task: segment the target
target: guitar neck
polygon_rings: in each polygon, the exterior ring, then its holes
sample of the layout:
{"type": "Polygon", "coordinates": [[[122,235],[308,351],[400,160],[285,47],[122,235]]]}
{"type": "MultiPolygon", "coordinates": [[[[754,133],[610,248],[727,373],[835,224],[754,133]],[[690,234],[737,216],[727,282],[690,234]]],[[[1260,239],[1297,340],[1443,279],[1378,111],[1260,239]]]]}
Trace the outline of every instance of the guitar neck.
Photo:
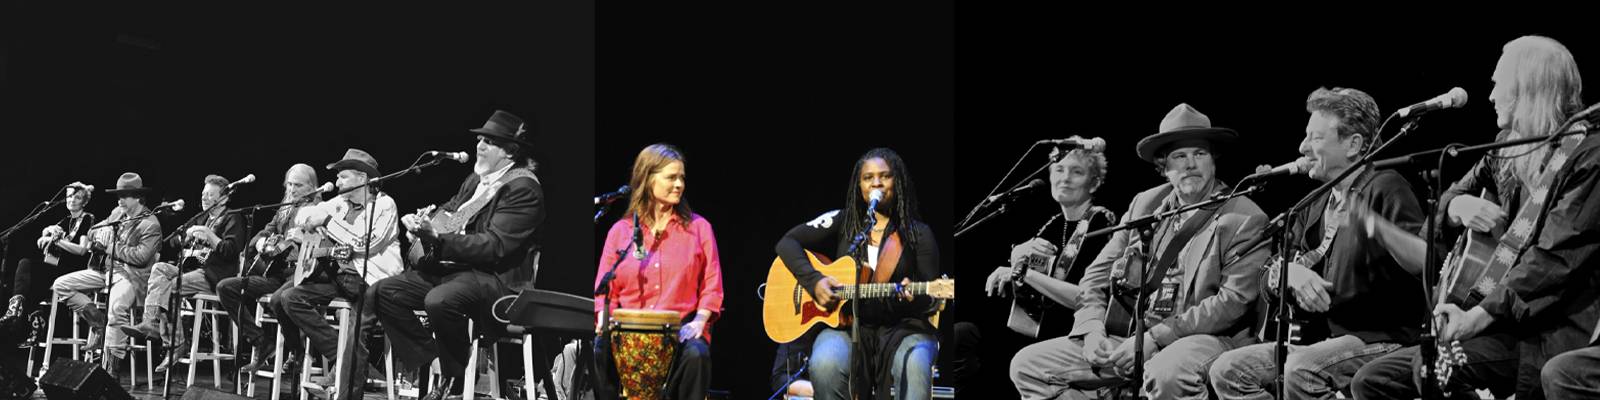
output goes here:
{"type": "MultiPolygon", "coordinates": [[[[901,287],[898,283],[869,283],[859,285],[860,290],[858,294],[855,285],[847,285],[835,292],[835,296],[840,297],[846,300],[891,298],[899,294],[901,287]]],[[[914,282],[905,287],[914,297],[928,294],[929,282],[914,282]]]]}

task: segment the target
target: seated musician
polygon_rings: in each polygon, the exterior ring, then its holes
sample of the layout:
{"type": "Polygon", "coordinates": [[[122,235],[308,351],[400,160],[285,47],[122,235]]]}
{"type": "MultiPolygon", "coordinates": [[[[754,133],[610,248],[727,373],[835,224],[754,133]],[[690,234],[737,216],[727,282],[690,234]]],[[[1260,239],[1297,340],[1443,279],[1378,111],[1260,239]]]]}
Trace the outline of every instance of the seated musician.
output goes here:
{"type": "Polygon", "coordinates": [[[242,373],[249,374],[264,366],[267,358],[275,352],[275,337],[265,334],[255,322],[256,300],[262,296],[275,293],[286,288],[285,282],[291,271],[287,259],[294,257],[294,249],[298,249],[291,240],[283,239],[293,224],[293,218],[300,209],[320,203],[320,196],[306,196],[316,189],[317,176],[313,167],[305,164],[293,164],[285,174],[283,183],[284,193],[281,201],[297,203],[277,209],[272,219],[248,242],[247,251],[253,249],[256,254],[252,263],[244,267],[244,276],[225,278],[217,284],[216,291],[229,318],[239,329],[240,337],[254,346],[257,357],[240,369],[242,373]]]}
{"type": "MultiPolygon", "coordinates": [[[[482,128],[468,130],[479,137],[473,169],[449,202],[438,207],[443,211],[431,220],[412,214],[401,219],[405,227],[418,241],[411,242],[411,254],[417,256],[413,269],[375,284],[377,312],[394,349],[406,349],[395,353],[404,377],[438,357],[443,380],[424,396],[426,400],[436,400],[459,391],[470,349],[467,318],[473,319],[478,335],[505,329],[491,314],[492,303],[528,281],[537,267],[537,232],[545,217],[545,200],[542,187],[534,173],[537,165],[532,157],[532,133],[516,115],[497,110],[482,128]],[[413,310],[426,310],[432,331],[423,327],[413,310]],[[438,223],[461,227],[459,231],[439,231],[438,223]]],[[[404,387],[409,377],[396,384],[404,387]]]]}
{"type": "MultiPolygon", "coordinates": [[[[596,368],[596,397],[602,399],[616,398],[618,394],[618,366],[626,363],[671,362],[670,381],[665,382],[665,397],[673,399],[704,399],[711,380],[710,325],[722,311],[723,294],[721,265],[715,236],[709,221],[691,211],[684,196],[686,191],[686,164],[682,152],[668,144],[654,144],[643,149],[636,158],[629,183],[633,187],[627,212],[609,229],[600,258],[596,286],[616,264],[614,279],[609,282],[609,295],[596,297],[595,309],[598,316],[609,305],[610,310],[629,309],[673,311],[683,322],[677,333],[677,354],[675,360],[654,360],[614,353],[609,335],[598,335],[595,346],[596,368]],[[640,242],[634,242],[635,216],[641,233],[640,242]]],[[[603,322],[597,317],[597,332],[603,332],[603,322]]]]}
{"type": "MultiPolygon", "coordinates": [[[[1439,203],[1441,221],[1477,232],[1506,232],[1481,244],[1495,248],[1484,270],[1511,267],[1476,305],[1448,303],[1435,306],[1434,314],[1439,321],[1438,343],[1448,346],[1457,341],[1466,363],[1454,366],[1444,386],[1456,398],[1472,398],[1472,389],[1488,389],[1499,397],[1515,392],[1516,399],[1544,398],[1539,382],[1542,367],[1557,354],[1589,345],[1600,311],[1593,289],[1600,281],[1595,250],[1600,247],[1600,214],[1594,199],[1599,140],[1569,135],[1558,146],[1528,145],[1503,148],[1482,156],[1477,163],[1445,192],[1439,203]],[[1486,198],[1475,195],[1486,190],[1486,198]]],[[[1491,77],[1495,85],[1489,97],[1497,113],[1498,141],[1548,135],[1583,108],[1579,70],[1569,49],[1549,37],[1525,36],[1506,43],[1491,77]]],[[[1359,398],[1409,398],[1418,396],[1421,371],[1413,367],[1421,355],[1415,345],[1371,362],[1359,370],[1351,391],[1359,398]]],[[[1369,212],[1356,217],[1368,232],[1404,264],[1423,265],[1425,240],[1369,212]]]]}
{"type": "MultiPolygon", "coordinates": [[[[131,308],[144,293],[152,264],[156,261],[160,248],[161,226],[153,212],[144,218],[123,223],[120,227],[107,226],[89,231],[91,250],[105,254],[104,270],[86,269],[66,274],[56,279],[52,287],[56,297],[84,318],[93,331],[90,343],[85,346],[87,352],[98,353],[103,345],[105,352],[102,364],[108,371],[119,372],[131,343],[121,329],[107,329],[108,326],[118,328],[128,324],[131,319],[131,308]],[[105,288],[108,280],[105,273],[110,273],[109,320],[106,312],[99,310],[83,292],[105,288]]],[[[144,195],[149,191],[138,174],[129,172],[119,177],[115,188],[106,191],[118,195],[118,206],[108,216],[106,222],[117,221],[141,215],[150,210],[145,205],[144,195]]]]}
{"type": "MultiPolygon", "coordinates": [[[[180,271],[180,266],[162,261],[154,265],[148,285],[142,322],[138,325],[121,327],[122,332],[140,340],[152,338],[168,340],[162,328],[166,320],[173,288],[181,281],[176,296],[187,297],[200,293],[213,294],[213,286],[222,279],[237,275],[239,262],[238,255],[245,243],[244,221],[240,214],[226,214],[229,196],[227,192],[228,180],[218,175],[207,175],[201,194],[201,210],[169,238],[165,245],[187,250],[180,263],[188,264],[193,250],[210,251],[199,263],[201,268],[186,272],[180,271]]],[[[179,342],[175,348],[180,357],[187,353],[188,333],[174,332],[179,342]]],[[[157,368],[157,372],[164,371],[176,357],[167,357],[157,368]]]]}
{"type": "MultiPolygon", "coordinates": [[[[1019,295],[1012,306],[1008,324],[1017,333],[1042,340],[1018,350],[1010,362],[1010,377],[1021,397],[1033,398],[1046,396],[1049,392],[1047,381],[1055,378],[1049,370],[1060,363],[1052,354],[1070,339],[1065,338],[1073,326],[1072,310],[1076,310],[1082,289],[1078,284],[1087,268],[1109,240],[1109,236],[1087,238],[1086,233],[1116,224],[1116,214],[1093,204],[1093,194],[1105,180],[1106,156],[1098,149],[1077,148],[1066,151],[1049,168],[1049,194],[1061,211],[1047,220],[1029,240],[1013,247],[1010,258],[1011,266],[997,268],[989,277],[985,288],[991,295],[1008,293],[1024,284],[1037,295],[1043,296],[1039,303],[1029,305],[1019,304],[1026,300],[1019,295]],[[1046,259],[1056,257],[1050,274],[1032,270],[1025,265],[1028,259],[1046,259]],[[1025,315],[1023,307],[1031,307],[1036,316],[1025,315]]],[[[1002,346],[1012,343],[1027,343],[1027,339],[1002,333],[1004,338],[990,342],[1002,346]]],[[[1012,348],[996,349],[990,353],[1010,354],[1012,348]]]]}
{"type": "MultiPolygon", "coordinates": [[[[1143,342],[1144,374],[1138,386],[1147,398],[1203,398],[1207,395],[1206,374],[1211,361],[1223,352],[1253,343],[1249,306],[1256,297],[1261,267],[1269,254],[1265,246],[1255,245],[1267,219],[1264,213],[1248,198],[1236,197],[1219,204],[1192,210],[1156,223],[1146,252],[1145,239],[1135,229],[1116,232],[1079,283],[1083,289],[1070,341],[1053,350],[1058,361],[1052,373],[1061,377],[1053,381],[1045,396],[1073,396],[1097,382],[1114,382],[1129,377],[1137,357],[1130,323],[1110,317],[1129,317],[1120,292],[1115,303],[1108,303],[1106,288],[1143,288],[1147,302],[1140,312],[1147,324],[1143,342]],[[1135,270],[1118,279],[1116,270],[1135,270]]],[[[1139,157],[1154,164],[1168,182],[1135,196],[1122,220],[1126,221],[1204,201],[1213,196],[1231,191],[1216,175],[1216,155],[1238,140],[1232,129],[1211,127],[1210,119],[1186,104],[1179,104],[1161,121],[1159,133],[1144,138],[1136,145],[1139,157]]]]}
{"type": "Polygon", "coordinates": [[[5,315],[9,317],[26,315],[37,307],[37,302],[49,296],[51,283],[57,278],[67,273],[82,270],[87,266],[88,256],[86,237],[89,228],[97,222],[93,215],[83,210],[92,196],[92,187],[75,182],[66,187],[65,207],[68,214],[57,223],[46,227],[35,243],[42,252],[41,256],[21,259],[14,266],[15,273],[8,306],[5,315]]]}
{"type": "MultiPolygon", "coordinates": [[[[860,156],[853,168],[844,209],[827,212],[809,222],[794,227],[776,244],[776,252],[798,281],[820,304],[838,305],[834,292],[846,286],[837,278],[824,275],[808,260],[807,250],[836,260],[851,255],[871,279],[863,282],[929,282],[939,277],[939,251],[933,232],[919,217],[915,187],[905,162],[892,149],[875,148],[860,156]],[[883,195],[874,212],[875,224],[868,226],[868,207],[873,190],[883,195]],[[852,255],[853,238],[865,233],[852,255]]],[[[937,312],[937,303],[929,298],[903,295],[893,299],[860,300],[858,305],[843,304],[843,313],[859,306],[860,314],[853,317],[859,325],[859,355],[852,352],[849,326],[821,329],[814,341],[809,364],[811,382],[817,399],[851,399],[848,377],[854,368],[858,398],[890,398],[891,389],[902,399],[926,399],[931,397],[933,364],[938,352],[937,333],[929,318],[937,312]]]]}
{"type": "MultiPolygon", "coordinates": [[[[1330,398],[1346,388],[1360,366],[1414,341],[1427,314],[1425,303],[1418,301],[1421,268],[1405,269],[1374,243],[1353,232],[1347,216],[1350,207],[1369,207],[1411,233],[1422,226],[1423,213],[1409,183],[1395,170],[1376,171],[1363,166],[1291,219],[1294,253],[1288,256],[1288,293],[1295,317],[1303,321],[1300,332],[1318,336],[1305,338],[1305,343],[1291,343],[1285,369],[1288,398],[1330,398]]],[[[1306,110],[1311,114],[1299,150],[1311,163],[1308,174],[1313,179],[1327,183],[1347,170],[1372,147],[1381,114],[1372,96],[1356,89],[1316,89],[1306,100],[1306,110]]],[[[1265,342],[1229,351],[1212,363],[1210,384],[1220,399],[1255,399],[1274,395],[1277,379],[1276,336],[1265,336],[1265,342]]],[[[1278,305],[1279,264],[1274,260],[1264,267],[1262,304],[1278,305]]],[[[1277,331],[1274,315],[1259,315],[1264,330],[1277,331]]]]}
{"type": "MultiPolygon", "coordinates": [[[[341,160],[327,165],[327,169],[337,171],[336,185],[341,190],[360,187],[314,206],[304,207],[295,217],[295,225],[302,232],[291,232],[291,235],[315,232],[323,233],[323,239],[312,244],[312,239],[298,245],[302,248],[313,245],[324,248],[348,248],[349,257],[344,259],[323,259],[299,267],[305,279],[276,293],[271,300],[272,311],[277,315],[286,338],[298,338],[302,332],[311,342],[311,349],[329,361],[336,359],[339,340],[354,337],[357,341],[349,346],[352,356],[347,364],[328,370],[345,377],[349,385],[341,393],[359,395],[360,391],[347,389],[364,383],[369,368],[360,368],[365,362],[364,336],[359,332],[336,332],[319,309],[337,298],[345,300],[351,305],[351,313],[362,321],[357,327],[369,327],[376,319],[366,303],[369,285],[400,273],[404,267],[398,244],[397,209],[393,199],[374,186],[359,187],[380,174],[377,161],[365,151],[350,148],[341,160]]],[[[325,374],[318,387],[307,387],[314,393],[328,390],[332,374],[325,374]]]]}

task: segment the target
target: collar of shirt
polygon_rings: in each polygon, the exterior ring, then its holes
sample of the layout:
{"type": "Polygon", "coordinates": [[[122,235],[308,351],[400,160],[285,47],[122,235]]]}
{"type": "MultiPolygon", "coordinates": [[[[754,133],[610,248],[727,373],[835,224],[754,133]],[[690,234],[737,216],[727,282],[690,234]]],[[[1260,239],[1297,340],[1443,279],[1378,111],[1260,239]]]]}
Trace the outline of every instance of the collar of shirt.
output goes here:
{"type": "Polygon", "coordinates": [[[507,164],[507,165],[495,171],[479,176],[480,180],[474,190],[473,196],[469,201],[484,195],[487,190],[506,173],[512,168],[514,164],[507,164]]]}

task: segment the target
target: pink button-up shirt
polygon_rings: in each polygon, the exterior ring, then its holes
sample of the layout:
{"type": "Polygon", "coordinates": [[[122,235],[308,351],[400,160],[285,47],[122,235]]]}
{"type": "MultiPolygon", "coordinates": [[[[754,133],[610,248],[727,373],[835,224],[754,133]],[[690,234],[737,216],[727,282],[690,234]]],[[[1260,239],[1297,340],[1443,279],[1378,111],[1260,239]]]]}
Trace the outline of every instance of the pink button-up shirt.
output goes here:
{"type": "MultiPolygon", "coordinates": [[[[642,260],[635,258],[631,246],[633,227],[632,218],[622,218],[609,229],[595,279],[596,286],[618,258],[617,249],[629,249],[616,269],[616,276],[611,283],[610,297],[613,309],[623,308],[678,311],[681,318],[686,318],[700,309],[711,311],[713,320],[722,310],[723,295],[720,261],[714,235],[710,223],[700,215],[692,215],[688,226],[674,219],[657,238],[648,227],[643,227],[643,242],[647,254],[642,260]]],[[[596,297],[595,312],[599,313],[607,300],[606,296],[596,297]]]]}

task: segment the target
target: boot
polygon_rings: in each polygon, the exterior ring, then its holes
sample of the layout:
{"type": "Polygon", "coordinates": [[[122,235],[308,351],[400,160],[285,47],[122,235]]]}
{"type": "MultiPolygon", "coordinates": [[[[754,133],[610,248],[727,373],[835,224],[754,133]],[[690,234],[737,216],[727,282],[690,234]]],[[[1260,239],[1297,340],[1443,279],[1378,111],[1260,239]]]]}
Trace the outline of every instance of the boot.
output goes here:
{"type": "Polygon", "coordinates": [[[79,314],[92,329],[101,329],[106,327],[108,322],[106,312],[91,304],[83,309],[79,310],[79,314]]]}
{"type": "Polygon", "coordinates": [[[137,340],[149,340],[153,338],[159,339],[161,336],[160,328],[165,318],[165,314],[159,307],[151,306],[147,306],[143,315],[143,322],[137,325],[131,326],[123,326],[119,327],[124,333],[137,340]]]}
{"type": "Polygon", "coordinates": [[[246,374],[254,374],[256,371],[269,366],[275,351],[275,341],[263,338],[259,340],[261,342],[255,344],[257,356],[248,364],[241,367],[241,373],[246,374]]]}
{"type": "Polygon", "coordinates": [[[154,369],[154,373],[164,373],[170,368],[175,361],[181,358],[188,357],[190,349],[187,338],[180,336],[180,340],[171,352],[175,353],[172,356],[163,358],[163,362],[154,369]]]}
{"type": "MultiPolygon", "coordinates": [[[[421,400],[446,400],[446,398],[452,396],[451,393],[457,384],[456,379],[452,377],[441,376],[441,378],[436,384],[431,387],[429,392],[421,400]]],[[[459,393],[453,396],[460,398],[459,393]]]]}

